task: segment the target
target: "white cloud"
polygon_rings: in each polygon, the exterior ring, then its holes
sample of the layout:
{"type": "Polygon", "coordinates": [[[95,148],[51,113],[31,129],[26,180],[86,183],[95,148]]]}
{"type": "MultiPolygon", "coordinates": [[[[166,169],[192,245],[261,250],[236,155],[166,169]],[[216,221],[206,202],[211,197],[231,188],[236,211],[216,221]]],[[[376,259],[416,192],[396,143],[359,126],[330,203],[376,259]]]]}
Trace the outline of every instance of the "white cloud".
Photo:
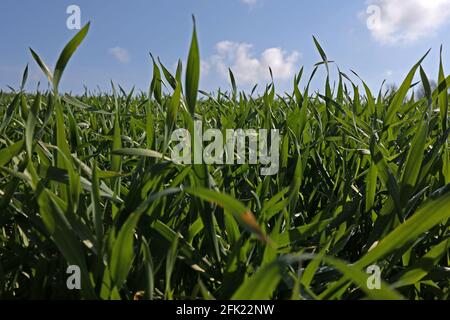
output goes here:
{"type": "Polygon", "coordinates": [[[258,0],[242,0],[240,1],[248,5],[254,5],[256,4],[258,0]]]}
{"type": "Polygon", "coordinates": [[[450,17],[450,0],[371,0],[367,3],[372,6],[368,10],[366,16],[368,19],[368,26],[374,38],[379,42],[386,44],[408,44],[427,37],[434,36],[441,27],[446,24],[450,17]]]}
{"type": "Polygon", "coordinates": [[[296,50],[288,54],[280,48],[270,48],[263,51],[259,58],[253,56],[252,51],[253,45],[246,43],[239,43],[228,41],[223,41],[216,44],[216,53],[207,61],[208,69],[214,68],[223,77],[228,77],[228,67],[232,70],[237,82],[244,84],[248,84],[252,85],[270,79],[269,66],[272,70],[274,79],[281,80],[291,79],[296,71],[296,64],[300,55],[296,50]]]}
{"type": "Polygon", "coordinates": [[[211,67],[210,63],[207,61],[201,60],[200,69],[201,73],[203,76],[207,76],[209,74],[211,67]]]}
{"type": "Polygon", "coordinates": [[[128,63],[130,60],[130,56],[127,50],[123,48],[119,47],[113,47],[115,48],[111,48],[108,50],[109,54],[113,55],[120,63],[128,63]]]}

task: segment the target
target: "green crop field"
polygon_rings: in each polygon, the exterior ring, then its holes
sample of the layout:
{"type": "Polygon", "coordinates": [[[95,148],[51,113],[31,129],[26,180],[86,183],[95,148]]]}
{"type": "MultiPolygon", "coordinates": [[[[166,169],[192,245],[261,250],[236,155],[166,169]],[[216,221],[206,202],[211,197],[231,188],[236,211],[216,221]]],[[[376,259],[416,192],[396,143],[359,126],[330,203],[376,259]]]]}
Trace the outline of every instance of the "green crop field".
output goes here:
{"type": "Polygon", "coordinates": [[[303,75],[303,68],[292,80],[292,92],[278,95],[272,82],[261,93],[238,91],[231,69],[229,90],[206,93],[199,88],[200,70],[200,53],[195,26],[186,66],[180,64],[173,75],[157,59],[153,59],[153,76],[147,93],[127,92],[113,83],[111,93],[68,95],[57,91],[65,66],[88,33],[89,23],[67,44],[51,71],[39,57],[39,47],[33,47],[31,54],[51,85],[52,90],[29,92],[24,91],[28,70],[24,72],[22,86],[14,91],[0,92],[0,299],[309,299],[450,299],[450,161],[448,107],[448,88],[450,84],[441,62],[437,87],[433,90],[421,64],[426,55],[413,67],[398,89],[374,92],[355,74],[335,73],[336,65],[328,59],[317,39],[312,39],[320,60],[311,75],[303,75]],[[274,175],[261,175],[262,164],[178,164],[171,157],[171,132],[178,127],[193,133],[195,120],[201,120],[205,129],[279,129],[280,137],[278,172],[274,175]],[[80,273],[80,291],[67,288],[69,266],[78,266],[80,273]],[[310,83],[319,68],[329,74],[319,92],[312,89],[310,83]],[[376,288],[370,286],[374,268],[379,268],[381,281],[376,288]]]}

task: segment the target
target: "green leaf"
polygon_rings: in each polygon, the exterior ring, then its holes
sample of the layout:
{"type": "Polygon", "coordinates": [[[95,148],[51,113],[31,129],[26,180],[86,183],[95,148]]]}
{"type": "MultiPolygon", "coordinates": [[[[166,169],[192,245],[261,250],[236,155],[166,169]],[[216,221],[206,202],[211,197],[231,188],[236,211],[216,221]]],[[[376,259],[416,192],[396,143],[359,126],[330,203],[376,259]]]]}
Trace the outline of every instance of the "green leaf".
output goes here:
{"type": "Polygon", "coordinates": [[[28,78],[28,64],[27,64],[25,69],[24,70],[22,78],[22,81],[20,87],[21,92],[24,89],[26,82],[28,78]]]}
{"type": "Polygon", "coordinates": [[[417,132],[412,141],[410,149],[408,153],[404,169],[401,180],[402,186],[402,197],[404,202],[409,200],[412,191],[416,185],[420,172],[424,156],[424,154],[428,133],[428,123],[422,120],[419,121],[417,132]]]}
{"type": "Polygon", "coordinates": [[[146,287],[146,296],[148,300],[152,300],[153,298],[154,284],[154,271],[153,262],[150,251],[149,246],[145,238],[142,238],[142,245],[141,245],[143,253],[143,261],[144,263],[147,280],[146,287]]]}
{"type": "Polygon", "coordinates": [[[284,264],[277,260],[266,265],[258,270],[258,271],[245,281],[233,295],[231,298],[233,300],[267,300],[271,298],[273,292],[276,288],[281,278],[281,275],[284,268],[284,264]]]}
{"type": "Polygon", "coordinates": [[[365,197],[366,203],[365,201],[366,207],[366,212],[370,212],[373,208],[374,202],[375,202],[375,198],[377,186],[377,168],[376,163],[372,162],[371,163],[368,173],[366,177],[366,193],[365,197]]]}
{"type": "Polygon", "coordinates": [[[93,290],[84,255],[80,243],[75,234],[73,229],[68,220],[65,216],[59,203],[61,203],[61,199],[47,189],[43,189],[39,194],[37,203],[38,202],[40,214],[45,225],[54,242],[66,260],[70,265],[75,265],[79,266],[81,270],[82,284],[81,288],[85,297],[89,299],[94,299],[96,296],[93,290]]]}
{"type": "Polygon", "coordinates": [[[417,69],[428,54],[431,49],[418,61],[410,71],[404,80],[398,91],[396,93],[392,101],[388,107],[386,115],[384,121],[384,125],[386,129],[392,122],[396,113],[399,109],[403,102],[409,90],[415,74],[417,69]]]}
{"type": "Polygon", "coordinates": [[[90,22],[88,22],[69,42],[65,47],[61,53],[56,64],[55,69],[53,75],[53,84],[55,92],[58,92],[58,86],[64,70],[68,62],[73,54],[81,43],[85,37],[88,31],[90,26],[90,22]]]}
{"type": "Polygon", "coordinates": [[[229,75],[232,87],[232,100],[235,101],[237,94],[237,90],[235,78],[233,74],[233,73],[229,67],[228,72],[229,70],[229,75]]]}
{"type": "Polygon", "coordinates": [[[121,168],[121,159],[120,157],[116,155],[117,150],[121,150],[122,146],[121,127],[120,128],[119,117],[119,113],[117,112],[114,118],[113,140],[112,151],[113,156],[112,157],[111,170],[116,172],[120,172],[121,168]]]}
{"type": "MultiPolygon", "coordinates": [[[[159,66],[160,65],[163,72],[164,76],[169,84],[172,88],[174,90],[175,90],[177,85],[177,81],[173,76],[162,63],[158,57],[159,66]]],[[[180,64],[180,61],[179,62],[180,64]]]]}
{"type": "Polygon", "coordinates": [[[166,257],[166,263],[165,284],[166,282],[165,289],[165,298],[168,299],[172,299],[171,286],[171,279],[173,270],[176,262],[178,245],[178,237],[176,237],[174,241],[173,241],[171,245],[168,253],[166,257]]]}
{"type": "Polygon", "coordinates": [[[104,219],[103,213],[101,209],[100,202],[100,192],[98,176],[98,169],[94,161],[94,165],[92,177],[91,197],[93,212],[93,221],[97,243],[97,250],[99,254],[100,258],[102,253],[103,231],[104,233],[103,226],[103,217],[104,219]]]}
{"type": "Polygon", "coordinates": [[[122,149],[117,149],[112,151],[112,154],[116,155],[129,156],[134,156],[147,157],[159,159],[164,159],[170,161],[171,161],[171,159],[163,156],[162,154],[156,151],[151,150],[147,149],[135,148],[120,148],[122,149]]]}
{"type": "Polygon", "coordinates": [[[134,249],[133,245],[135,232],[134,231],[140,218],[141,214],[131,214],[119,231],[112,250],[110,261],[111,277],[116,287],[120,289],[125,281],[132,266],[134,255],[134,249]]]}
{"type": "Polygon", "coordinates": [[[434,246],[422,257],[413,265],[403,272],[399,279],[393,284],[393,288],[398,288],[410,285],[413,285],[417,283],[427,275],[436,265],[448,251],[450,248],[450,240],[447,239],[434,246]]]}
{"type": "Polygon", "coordinates": [[[29,48],[30,52],[31,52],[32,56],[39,66],[46,76],[49,82],[52,83],[53,83],[53,75],[49,69],[39,56],[33,49],[29,48]]]}
{"type": "Polygon", "coordinates": [[[186,93],[185,93],[188,109],[192,116],[194,114],[197,101],[198,88],[200,75],[200,57],[198,44],[197,37],[195,19],[193,16],[193,30],[191,44],[188,57],[186,73],[185,84],[186,93]]]}
{"type": "Polygon", "coordinates": [[[448,121],[448,84],[445,80],[445,75],[443,67],[442,56],[442,45],[441,47],[440,53],[439,76],[439,84],[443,84],[444,85],[441,89],[440,87],[441,92],[438,97],[438,103],[440,111],[440,115],[442,124],[442,130],[444,133],[447,129],[448,121]]]}
{"type": "Polygon", "coordinates": [[[448,192],[437,199],[428,201],[420,208],[415,212],[413,216],[400,225],[384,238],[371,250],[356,263],[356,265],[362,267],[374,262],[392,253],[396,250],[414,242],[420,235],[446,220],[450,218],[450,192],[448,192]]]}
{"type": "Polygon", "coordinates": [[[172,131],[176,122],[177,114],[180,103],[181,93],[181,85],[177,80],[175,90],[170,100],[169,101],[169,105],[167,113],[167,135],[169,135],[172,131]]]}
{"type": "Polygon", "coordinates": [[[19,107],[20,103],[20,99],[22,96],[22,94],[16,94],[13,99],[11,103],[8,106],[5,113],[4,114],[2,122],[0,127],[0,131],[3,132],[8,126],[14,114],[19,107]]]}
{"type": "Polygon", "coordinates": [[[162,83],[161,77],[161,73],[159,68],[152,54],[150,53],[153,63],[153,76],[150,88],[150,95],[153,94],[157,102],[161,105],[162,103],[162,88],[161,81],[162,83]]]}
{"type": "Polygon", "coordinates": [[[261,240],[265,240],[266,238],[261,228],[257,223],[255,218],[252,212],[248,209],[240,202],[232,197],[231,196],[220,193],[204,188],[186,188],[185,192],[198,197],[204,200],[217,204],[225,209],[225,212],[231,213],[239,223],[243,226],[249,231],[257,235],[261,240]]]}
{"type": "Polygon", "coordinates": [[[20,141],[15,143],[7,147],[0,150],[0,167],[2,167],[6,165],[12,158],[16,156],[23,150],[24,142],[23,140],[20,141]]]}
{"type": "Polygon", "coordinates": [[[368,278],[370,275],[362,271],[355,265],[351,265],[339,259],[327,256],[315,255],[310,255],[306,254],[298,257],[287,258],[287,261],[291,263],[295,261],[300,261],[311,258],[315,261],[316,260],[320,260],[324,262],[333,266],[341,272],[345,279],[350,279],[354,283],[370,298],[376,300],[400,300],[404,299],[402,295],[390,288],[388,284],[381,280],[381,285],[380,289],[373,290],[368,287],[367,282],[368,278]]]}
{"type": "Polygon", "coordinates": [[[39,109],[40,111],[41,99],[39,92],[35,98],[31,111],[29,114],[27,121],[25,139],[27,152],[29,157],[29,159],[31,159],[32,153],[32,147],[34,136],[35,127],[37,122],[36,114],[37,116],[39,109]]]}
{"type": "Polygon", "coordinates": [[[326,67],[327,71],[328,74],[329,72],[328,59],[325,52],[322,48],[321,46],[315,37],[313,35],[313,40],[316,47],[322,59],[322,60],[326,67]]]}
{"type": "Polygon", "coordinates": [[[430,84],[427,76],[425,72],[422,67],[421,65],[420,68],[420,73],[423,87],[425,94],[425,98],[426,96],[429,105],[431,106],[432,100],[432,96],[430,84]]]}

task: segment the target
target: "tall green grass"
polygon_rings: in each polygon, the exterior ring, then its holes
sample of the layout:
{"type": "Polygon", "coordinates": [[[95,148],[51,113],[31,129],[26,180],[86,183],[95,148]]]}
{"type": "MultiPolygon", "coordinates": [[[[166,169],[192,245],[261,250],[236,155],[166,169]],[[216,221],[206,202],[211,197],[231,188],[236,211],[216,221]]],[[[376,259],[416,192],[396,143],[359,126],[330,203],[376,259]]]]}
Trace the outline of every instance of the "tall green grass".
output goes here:
{"type": "Polygon", "coordinates": [[[181,61],[174,76],[153,56],[153,76],[148,93],[127,92],[113,84],[111,94],[64,95],[58,91],[65,67],[89,31],[89,23],[65,47],[52,72],[32,49],[32,55],[52,85],[52,90],[30,93],[24,91],[28,69],[24,73],[20,90],[10,93],[0,92],[0,298],[132,299],[137,296],[150,299],[449,299],[450,163],[448,139],[448,80],[440,63],[438,87],[432,91],[427,76],[421,66],[424,57],[413,67],[397,91],[372,92],[358,76],[356,82],[339,70],[336,85],[331,82],[335,65],[329,61],[317,39],[313,39],[321,58],[310,77],[303,77],[303,69],[294,77],[292,93],[277,96],[272,82],[260,96],[238,91],[233,74],[230,69],[231,92],[199,92],[200,58],[195,25],[184,80],[181,61]],[[175,128],[187,128],[192,132],[195,119],[202,119],[205,128],[232,129],[279,129],[281,134],[280,169],[276,176],[260,176],[260,165],[177,165],[170,160],[170,133],[175,128]],[[82,290],[69,291],[66,287],[67,265],[79,265],[82,275],[82,290]],[[376,263],[382,270],[383,283],[380,290],[368,290],[366,267],[376,263]],[[328,75],[322,92],[312,92],[310,84],[318,68],[325,68],[328,75]],[[421,85],[426,96],[417,99],[412,92],[421,85]],[[413,83],[418,74],[421,80],[413,83]]]}

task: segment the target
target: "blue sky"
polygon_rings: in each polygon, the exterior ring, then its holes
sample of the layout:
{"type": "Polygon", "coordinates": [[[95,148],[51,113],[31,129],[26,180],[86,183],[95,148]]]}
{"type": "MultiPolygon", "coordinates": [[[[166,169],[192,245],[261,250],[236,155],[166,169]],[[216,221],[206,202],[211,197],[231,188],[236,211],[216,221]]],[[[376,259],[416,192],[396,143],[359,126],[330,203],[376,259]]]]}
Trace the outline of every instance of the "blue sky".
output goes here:
{"type": "MultiPolygon", "coordinates": [[[[110,79],[128,89],[135,85],[137,89],[147,90],[151,80],[152,68],[148,52],[160,57],[164,64],[172,70],[178,59],[185,60],[188,52],[192,26],[191,13],[196,16],[202,62],[201,89],[208,90],[230,87],[226,71],[230,66],[235,74],[239,88],[247,91],[256,81],[263,87],[269,78],[268,66],[272,66],[278,91],[291,91],[293,77],[302,65],[308,74],[320,59],[312,41],[312,35],[316,36],[330,59],[335,61],[344,72],[355,71],[376,91],[385,78],[388,82],[400,82],[411,67],[429,48],[433,49],[424,64],[425,69],[432,80],[437,77],[440,44],[444,45],[444,66],[450,54],[450,0],[347,0],[343,1],[319,0],[140,0],[127,1],[49,0],[43,1],[1,0],[0,6],[0,88],[5,89],[7,85],[18,88],[24,66],[30,64],[30,74],[27,90],[35,89],[38,81],[46,88],[46,81],[30,55],[28,47],[32,47],[48,65],[53,66],[65,44],[77,31],[66,28],[67,6],[74,4],[81,8],[81,24],[91,21],[91,28],[87,37],[68,65],[61,82],[61,91],[82,92],[84,84],[91,89],[109,90],[110,79]]],[[[315,87],[322,86],[324,73],[320,72],[315,87]]]]}

